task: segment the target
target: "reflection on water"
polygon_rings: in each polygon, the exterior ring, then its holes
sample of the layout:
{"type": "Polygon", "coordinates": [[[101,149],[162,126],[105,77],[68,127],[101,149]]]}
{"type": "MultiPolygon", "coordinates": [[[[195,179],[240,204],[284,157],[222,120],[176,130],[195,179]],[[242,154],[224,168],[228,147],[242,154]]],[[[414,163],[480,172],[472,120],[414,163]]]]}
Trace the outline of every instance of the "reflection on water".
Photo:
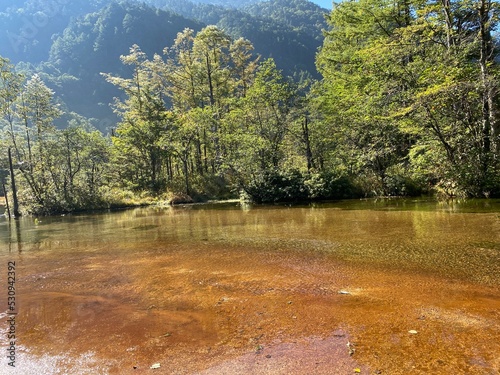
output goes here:
{"type": "Polygon", "coordinates": [[[22,249],[22,245],[23,243],[21,227],[24,227],[20,220],[14,219],[9,220],[4,217],[5,220],[0,221],[0,244],[6,244],[6,246],[0,248],[0,250],[6,250],[9,252],[16,250],[21,253],[22,249]]]}
{"type": "Polygon", "coordinates": [[[339,259],[435,273],[445,276],[453,276],[475,281],[498,284],[500,280],[499,250],[500,246],[500,201],[473,200],[462,202],[438,202],[427,200],[386,199],[351,201],[303,206],[242,206],[238,203],[187,206],[172,208],[144,208],[115,212],[48,217],[39,219],[23,218],[0,224],[0,242],[6,250],[31,251],[94,251],[110,246],[121,252],[141,248],[144,252],[165,251],[165,248],[181,244],[207,243],[248,248],[263,248],[273,251],[323,252],[339,259]]]}
{"type": "MultiPolygon", "coordinates": [[[[172,373],[190,373],[222,366],[243,366],[235,358],[264,358],[271,361],[284,353],[273,352],[271,348],[296,348],[291,358],[301,358],[301,341],[337,353],[334,349],[317,341],[323,337],[329,345],[340,341],[339,362],[352,364],[344,340],[356,342],[356,367],[393,374],[462,373],[488,374],[498,370],[500,307],[500,202],[495,200],[439,203],[432,200],[388,200],[366,200],[292,206],[256,206],[231,203],[164,208],[144,208],[112,212],[0,221],[0,265],[14,259],[18,264],[19,335],[23,340],[22,357],[26,362],[23,375],[32,374],[27,369],[41,362],[65,368],[66,373],[82,373],[98,366],[98,373],[134,374],[134,367],[145,372],[153,362],[168,363],[172,373]],[[408,335],[409,330],[420,332],[414,336],[408,335]]],[[[325,363],[324,372],[319,364],[326,353],[318,353],[318,358],[305,358],[283,371],[254,368],[255,373],[329,373],[332,364],[325,363]]]]}

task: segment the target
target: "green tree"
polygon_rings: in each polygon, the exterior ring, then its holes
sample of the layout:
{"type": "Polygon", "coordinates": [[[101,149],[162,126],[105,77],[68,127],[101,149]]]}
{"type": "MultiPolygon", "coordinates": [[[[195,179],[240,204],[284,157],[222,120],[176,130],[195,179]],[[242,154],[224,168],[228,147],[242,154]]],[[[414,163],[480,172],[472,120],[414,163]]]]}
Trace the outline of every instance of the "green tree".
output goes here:
{"type": "Polygon", "coordinates": [[[10,64],[9,60],[0,56],[0,112],[1,118],[7,125],[5,131],[9,138],[18,158],[21,158],[20,149],[16,136],[17,130],[16,121],[18,104],[17,99],[22,89],[22,83],[24,79],[22,75],[14,71],[14,66],[10,64]]]}
{"type": "Polygon", "coordinates": [[[252,84],[257,61],[251,54],[253,48],[250,42],[242,39],[233,42],[229,36],[215,26],[208,26],[197,34],[192,30],[186,29],[178,34],[172,47],[164,50],[166,58],[156,55],[149,61],[137,45],[133,47],[129,55],[122,57],[123,63],[132,67],[132,78],[123,78],[106,75],[107,80],[126,92],[127,100],[115,102],[116,111],[123,117],[114,137],[115,157],[123,163],[121,176],[139,190],[154,186],[161,188],[167,183],[173,187],[178,186],[178,177],[183,176],[183,191],[192,192],[190,180],[214,177],[222,178],[224,171],[222,166],[226,151],[222,126],[222,121],[232,109],[230,104],[233,97],[243,97],[252,84]],[[144,179],[144,171],[151,171],[148,179],[144,179]],[[137,155],[131,159],[123,155],[137,155]],[[153,169],[153,159],[158,167],[153,169]],[[157,180],[160,174],[164,180],[157,180]]]}
{"type": "Polygon", "coordinates": [[[394,61],[394,65],[382,60],[387,58],[386,47],[383,53],[379,49],[392,42],[391,37],[398,28],[409,24],[408,15],[409,3],[387,4],[383,1],[375,0],[363,0],[354,2],[344,2],[335,7],[328,20],[331,26],[317,60],[318,68],[324,77],[321,86],[322,93],[313,96],[314,108],[320,109],[333,135],[331,144],[336,145],[335,154],[329,154],[338,160],[328,162],[333,165],[338,165],[349,174],[361,178],[368,194],[391,194],[387,181],[392,169],[405,160],[411,140],[403,134],[391,116],[392,111],[400,97],[405,95],[405,82],[399,81],[397,70],[404,70],[404,60],[394,61]]]}
{"type": "Polygon", "coordinates": [[[317,95],[316,106],[322,110],[336,136],[340,155],[357,155],[356,159],[366,161],[356,168],[358,174],[368,170],[375,171],[384,186],[393,180],[395,170],[407,175],[411,173],[423,183],[439,186],[453,186],[446,191],[453,194],[460,192],[470,195],[488,194],[491,189],[492,177],[498,169],[495,143],[497,134],[498,78],[492,35],[496,17],[493,3],[478,1],[452,1],[448,2],[420,1],[388,3],[377,0],[362,0],[337,4],[329,18],[331,29],[327,34],[322,50],[318,56],[317,65],[324,77],[322,84],[325,94],[317,95]]]}
{"type": "Polygon", "coordinates": [[[54,92],[48,88],[38,75],[33,75],[24,85],[21,78],[5,60],[0,59],[7,64],[3,66],[3,82],[11,82],[10,86],[2,85],[2,114],[7,125],[3,132],[1,148],[15,148],[14,158],[16,183],[22,211],[26,213],[45,214],[88,208],[102,207],[105,203],[104,197],[109,147],[101,133],[90,128],[86,121],[77,124],[74,119],[65,130],[57,130],[53,123],[62,113],[54,99],[54,92]]]}
{"type": "Polygon", "coordinates": [[[253,48],[250,42],[243,39],[232,42],[230,37],[223,31],[214,26],[208,26],[195,35],[192,30],[187,29],[180,33],[173,47],[168,52],[166,65],[168,69],[167,81],[171,83],[171,94],[175,111],[185,111],[209,108],[213,120],[202,122],[209,126],[196,129],[199,133],[194,141],[198,156],[204,155],[204,164],[199,159],[196,164],[205,166],[206,173],[210,164],[213,172],[219,173],[224,150],[223,146],[220,141],[221,121],[229,109],[227,105],[229,99],[235,95],[238,90],[242,96],[255,70],[255,61],[252,60],[250,52],[253,48]]]}
{"type": "Polygon", "coordinates": [[[151,64],[138,46],[134,45],[130,50],[130,54],[121,57],[123,63],[132,67],[132,78],[127,79],[105,74],[106,79],[123,90],[127,96],[124,101],[117,99],[114,105],[116,111],[122,119],[118,126],[113,142],[115,146],[114,154],[116,163],[121,166],[120,177],[131,183],[133,188],[146,189],[157,191],[166,183],[167,176],[164,169],[165,165],[165,151],[160,143],[163,132],[167,131],[170,125],[169,115],[165,107],[165,93],[162,86],[155,78],[155,73],[151,64]]]}
{"type": "Polygon", "coordinates": [[[496,59],[499,51],[494,51],[492,33],[498,19],[498,4],[480,0],[468,2],[463,1],[427,3],[421,9],[413,25],[398,33],[397,56],[408,55],[407,43],[414,45],[407,66],[412,70],[415,82],[404,108],[397,118],[403,130],[419,134],[412,153],[413,164],[425,170],[437,170],[435,163],[445,166],[434,175],[438,182],[438,187],[446,193],[479,196],[499,193],[498,166],[498,66],[496,59]],[[438,146],[426,150],[425,144],[438,146]],[[429,164],[426,160],[435,161],[429,164]]]}
{"type": "Polygon", "coordinates": [[[285,139],[289,134],[291,119],[291,110],[297,95],[291,84],[284,79],[271,58],[263,62],[259,67],[253,83],[249,88],[246,96],[233,101],[235,106],[225,122],[225,140],[227,155],[225,162],[227,166],[237,179],[242,188],[260,178],[266,173],[279,171],[283,166],[287,155],[284,147],[285,139]]]}

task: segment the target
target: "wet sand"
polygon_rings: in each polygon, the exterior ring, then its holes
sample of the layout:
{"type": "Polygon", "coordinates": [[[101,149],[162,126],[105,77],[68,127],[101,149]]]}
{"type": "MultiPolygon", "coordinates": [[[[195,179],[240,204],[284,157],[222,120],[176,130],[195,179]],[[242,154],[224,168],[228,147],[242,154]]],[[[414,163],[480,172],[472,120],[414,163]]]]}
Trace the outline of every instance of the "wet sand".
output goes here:
{"type": "MultiPolygon", "coordinates": [[[[354,264],[326,254],[307,251],[270,251],[257,247],[240,252],[237,246],[206,241],[198,245],[177,243],[167,249],[153,240],[117,253],[112,247],[83,252],[77,249],[41,253],[1,254],[0,264],[6,264],[8,259],[16,258],[19,311],[17,318],[17,349],[16,370],[8,369],[5,357],[0,361],[0,374],[356,374],[500,374],[500,292],[496,286],[429,274],[403,271],[381,265],[354,264]],[[150,369],[153,364],[161,364],[159,369],[150,369]]],[[[2,330],[6,330],[6,318],[4,314],[1,320],[2,330]]]]}

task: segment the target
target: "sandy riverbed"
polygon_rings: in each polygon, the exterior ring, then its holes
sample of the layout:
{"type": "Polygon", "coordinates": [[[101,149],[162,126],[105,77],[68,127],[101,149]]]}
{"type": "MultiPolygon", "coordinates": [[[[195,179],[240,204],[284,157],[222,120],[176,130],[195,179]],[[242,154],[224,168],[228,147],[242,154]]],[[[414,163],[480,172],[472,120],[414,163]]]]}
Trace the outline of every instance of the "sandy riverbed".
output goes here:
{"type": "Polygon", "coordinates": [[[19,353],[17,371],[0,373],[33,374],[349,374],[359,370],[363,374],[498,374],[500,366],[500,293],[497,288],[427,275],[366,266],[355,266],[320,255],[296,253],[285,257],[255,249],[253,256],[238,257],[231,248],[206,245],[205,257],[198,257],[185,247],[168,253],[153,251],[139,259],[133,252],[119,258],[112,252],[100,252],[92,256],[69,252],[63,261],[59,255],[41,257],[34,253],[23,255],[19,261],[18,274],[20,313],[17,320],[19,353]],[[155,363],[162,365],[159,369],[149,369],[155,363]],[[220,262],[231,255],[231,261],[220,262]]]}

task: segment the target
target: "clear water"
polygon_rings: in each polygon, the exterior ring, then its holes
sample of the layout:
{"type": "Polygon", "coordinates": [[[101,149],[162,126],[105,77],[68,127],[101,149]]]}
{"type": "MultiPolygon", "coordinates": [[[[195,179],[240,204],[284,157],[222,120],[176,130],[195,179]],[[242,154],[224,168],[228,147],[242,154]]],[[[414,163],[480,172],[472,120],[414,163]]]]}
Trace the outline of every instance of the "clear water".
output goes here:
{"type": "MultiPolygon", "coordinates": [[[[348,201],[297,206],[255,206],[230,203],[163,208],[149,208],[10,221],[0,221],[0,272],[5,276],[8,261],[16,261],[20,374],[29,374],[32,368],[83,373],[133,373],[158,361],[169,362],[171,373],[193,373],[219,367],[222,362],[275,345],[318,337],[331,338],[342,328],[358,346],[354,359],[363,371],[391,373],[497,373],[499,367],[500,202],[495,200],[440,203],[432,200],[395,199],[348,201]],[[418,335],[408,338],[408,331],[418,327],[418,335]]],[[[310,373],[306,358],[292,370],[296,373],[310,373]]],[[[7,311],[4,298],[0,310],[7,311]]]]}

